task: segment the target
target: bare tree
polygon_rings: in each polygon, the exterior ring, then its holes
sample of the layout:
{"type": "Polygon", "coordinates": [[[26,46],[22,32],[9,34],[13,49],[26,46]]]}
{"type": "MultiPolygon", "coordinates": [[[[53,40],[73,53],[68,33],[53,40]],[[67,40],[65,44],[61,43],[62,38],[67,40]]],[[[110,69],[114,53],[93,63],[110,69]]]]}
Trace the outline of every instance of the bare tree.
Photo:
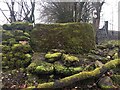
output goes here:
{"type": "Polygon", "coordinates": [[[5,17],[9,23],[15,22],[18,21],[24,21],[32,23],[36,22],[35,21],[34,13],[35,9],[35,0],[30,0],[30,5],[28,4],[29,3],[24,0],[16,1],[18,0],[11,0],[10,2],[7,0],[5,0],[4,3],[8,6],[8,10],[10,14],[10,17],[6,16],[4,12],[4,9],[3,11],[1,7],[0,10],[5,17]],[[15,4],[17,4],[19,6],[18,11],[15,11],[15,4]]]}
{"type": "MultiPolygon", "coordinates": [[[[93,24],[96,31],[96,33],[98,29],[99,30],[100,19],[100,15],[102,7],[105,2],[103,1],[101,2],[96,2],[92,3],[93,6],[95,10],[94,15],[95,13],[95,17],[93,17],[93,24]]],[[[96,43],[98,43],[97,34],[96,35],[96,43]]]]}
{"type": "Polygon", "coordinates": [[[87,2],[47,2],[45,3],[41,2],[41,5],[43,9],[43,10],[39,13],[43,15],[40,17],[45,18],[46,18],[46,21],[49,22],[78,22],[82,21],[87,22],[87,20],[81,20],[84,19],[83,16],[83,14],[85,18],[85,14],[87,19],[88,16],[89,18],[89,15],[84,13],[86,13],[87,10],[89,13],[90,8],[88,7],[87,6],[88,5],[91,3],[87,2]],[[87,9],[86,7],[86,9],[84,9],[86,5],[87,9]]]}

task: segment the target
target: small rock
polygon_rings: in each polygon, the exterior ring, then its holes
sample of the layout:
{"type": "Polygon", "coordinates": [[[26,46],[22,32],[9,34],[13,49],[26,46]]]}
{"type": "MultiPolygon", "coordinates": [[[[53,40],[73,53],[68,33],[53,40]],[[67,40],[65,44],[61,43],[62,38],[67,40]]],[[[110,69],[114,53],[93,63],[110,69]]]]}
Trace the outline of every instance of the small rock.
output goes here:
{"type": "Polygon", "coordinates": [[[108,88],[113,88],[113,83],[111,78],[107,76],[106,76],[102,78],[101,78],[99,82],[98,81],[98,86],[99,84],[100,88],[105,88],[103,89],[108,88]]]}
{"type": "Polygon", "coordinates": [[[97,60],[95,63],[95,66],[98,67],[102,67],[104,64],[100,61],[97,60]]]}

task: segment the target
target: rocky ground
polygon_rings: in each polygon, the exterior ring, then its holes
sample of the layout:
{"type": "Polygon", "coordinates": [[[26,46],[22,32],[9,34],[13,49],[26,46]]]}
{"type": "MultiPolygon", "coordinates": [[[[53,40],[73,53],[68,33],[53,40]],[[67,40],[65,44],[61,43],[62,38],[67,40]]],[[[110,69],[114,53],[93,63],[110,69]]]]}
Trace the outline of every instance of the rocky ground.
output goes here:
{"type": "MultiPolygon", "coordinates": [[[[4,65],[3,68],[2,76],[3,88],[25,88],[33,86],[37,87],[39,85],[37,84],[48,82],[59,80],[65,77],[76,74],[77,73],[87,71],[91,71],[99,67],[102,67],[103,65],[111,60],[117,59],[119,56],[119,50],[120,48],[119,41],[109,41],[96,46],[96,48],[92,50],[88,53],[80,54],[71,54],[62,50],[57,49],[53,49],[50,51],[46,53],[38,53],[36,52],[32,53],[32,59],[30,63],[24,67],[23,68],[22,65],[17,64],[22,67],[17,68],[19,69],[17,69],[10,66],[15,65],[11,63],[9,66],[9,63],[4,60],[4,56],[5,57],[9,58],[3,54],[3,62],[8,64],[2,64],[4,65]],[[9,69],[7,68],[5,67],[9,67],[9,69]],[[10,69],[11,67],[11,71],[10,69]]],[[[78,84],[73,84],[73,86],[66,86],[66,88],[90,88],[98,89],[103,88],[119,88],[120,86],[120,82],[119,84],[120,78],[120,72],[119,67],[116,67],[116,68],[105,73],[98,79],[93,81],[92,79],[83,80],[77,83],[78,84]]],[[[20,56],[22,55],[18,55],[18,59],[20,56]]],[[[3,52],[6,50],[2,49],[4,50],[3,52]]],[[[16,62],[14,61],[13,61],[14,63],[16,62]]],[[[14,46],[13,44],[12,47],[14,46]]],[[[19,48],[18,46],[17,49],[19,48]]]]}
{"type": "MultiPolygon", "coordinates": [[[[65,90],[73,89],[71,90],[82,89],[98,89],[96,90],[108,88],[115,88],[116,89],[120,88],[120,69],[119,71],[120,65],[120,58],[119,60],[120,54],[120,41],[118,40],[107,41],[98,45],[93,49],[86,53],[78,54],[71,53],[67,51],[59,49],[54,49],[54,48],[46,52],[42,53],[33,51],[31,43],[31,39],[30,32],[31,28],[28,23],[26,24],[21,27],[19,22],[18,24],[13,24],[10,26],[4,25],[4,29],[7,29],[5,30],[1,30],[0,32],[2,32],[3,33],[2,38],[2,45],[0,45],[1,49],[2,47],[2,53],[1,51],[0,55],[2,58],[2,78],[1,76],[2,81],[2,85],[3,89],[8,88],[6,89],[12,88],[16,89],[21,88],[23,89],[28,88],[49,88],[54,86],[58,87],[62,86],[65,90]],[[61,85],[61,83],[64,84],[65,82],[65,86],[61,85]],[[26,29],[27,24],[28,26],[26,29]],[[77,80],[77,82],[74,81],[77,80]],[[100,71],[101,73],[98,72],[100,71]],[[96,74],[99,73],[98,75],[96,74]],[[59,85],[61,86],[56,86],[59,85]]],[[[89,45],[85,46],[88,47],[89,45]]]]}

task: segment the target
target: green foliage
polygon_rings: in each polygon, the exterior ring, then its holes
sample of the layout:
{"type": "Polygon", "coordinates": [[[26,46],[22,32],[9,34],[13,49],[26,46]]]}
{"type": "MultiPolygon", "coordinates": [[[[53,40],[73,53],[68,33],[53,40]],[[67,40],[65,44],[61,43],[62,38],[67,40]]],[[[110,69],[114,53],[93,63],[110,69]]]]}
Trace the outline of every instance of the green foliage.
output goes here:
{"type": "Polygon", "coordinates": [[[49,51],[54,48],[58,49],[62,49],[66,51],[66,52],[73,53],[81,53],[86,52],[94,48],[95,47],[95,43],[94,32],[92,25],[85,23],[65,23],[61,24],[40,24],[36,25],[35,29],[31,32],[31,45],[34,51],[40,52],[44,52],[49,51]]]}

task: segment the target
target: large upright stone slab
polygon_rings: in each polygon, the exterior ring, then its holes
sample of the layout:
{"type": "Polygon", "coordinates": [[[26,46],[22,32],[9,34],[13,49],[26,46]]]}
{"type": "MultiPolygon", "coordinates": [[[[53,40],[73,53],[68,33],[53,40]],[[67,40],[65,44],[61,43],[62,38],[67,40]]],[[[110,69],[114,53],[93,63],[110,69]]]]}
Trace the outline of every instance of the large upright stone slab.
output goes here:
{"type": "Polygon", "coordinates": [[[31,45],[34,51],[37,52],[46,52],[52,49],[63,49],[67,52],[72,53],[81,53],[91,50],[89,49],[93,49],[95,46],[95,39],[94,30],[91,24],[85,23],[58,23],[56,24],[37,24],[34,29],[31,33],[31,45]]]}

